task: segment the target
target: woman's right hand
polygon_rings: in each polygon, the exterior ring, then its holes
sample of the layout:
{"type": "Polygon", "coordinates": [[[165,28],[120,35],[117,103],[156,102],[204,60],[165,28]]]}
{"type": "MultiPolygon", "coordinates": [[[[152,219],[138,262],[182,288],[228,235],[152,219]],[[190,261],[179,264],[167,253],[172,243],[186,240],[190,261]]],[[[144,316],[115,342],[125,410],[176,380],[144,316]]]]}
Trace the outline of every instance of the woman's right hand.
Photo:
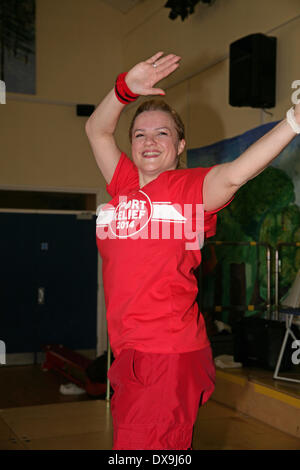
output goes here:
{"type": "Polygon", "coordinates": [[[125,78],[126,83],[132,92],[139,95],[165,95],[165,92],[159,88],[153,88],[156,83],[165,78],[178,68],[181,57],[173,54],[169,54],[163,57],[164,52],[158,52],[147,60],[139,63],[129,70],[125,78]]]}

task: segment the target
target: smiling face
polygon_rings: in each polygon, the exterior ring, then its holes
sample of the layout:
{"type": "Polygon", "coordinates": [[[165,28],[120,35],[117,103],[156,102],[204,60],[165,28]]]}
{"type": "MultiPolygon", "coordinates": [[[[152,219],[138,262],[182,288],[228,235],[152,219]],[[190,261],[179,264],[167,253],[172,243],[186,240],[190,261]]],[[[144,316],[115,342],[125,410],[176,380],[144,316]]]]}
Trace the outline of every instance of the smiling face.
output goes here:
{"type": "Polygon", "coordinates": [[[185,143],[184,139],[179,140],[174,121],[170,115],[163,111],[145,111],[138,115],[134,123],[132,131],[132,154],[133,160],[138,169],[140,177],[145,184],[158,176],[162,172],[167,170],[176,169],[178,158],[184,149],[185,143]]]}

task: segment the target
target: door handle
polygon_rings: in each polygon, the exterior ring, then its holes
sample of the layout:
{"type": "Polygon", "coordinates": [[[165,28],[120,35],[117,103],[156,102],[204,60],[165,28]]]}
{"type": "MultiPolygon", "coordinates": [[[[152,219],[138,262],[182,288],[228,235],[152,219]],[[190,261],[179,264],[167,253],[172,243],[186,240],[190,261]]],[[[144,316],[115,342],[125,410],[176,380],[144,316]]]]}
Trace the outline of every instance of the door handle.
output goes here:
{"type": "Polygon", "coordinates": [[[40,287],[39,286],[38,291],[37,301],[39,305],[43,305],[45,302],[45,289],[44,287],[40,287]]]}

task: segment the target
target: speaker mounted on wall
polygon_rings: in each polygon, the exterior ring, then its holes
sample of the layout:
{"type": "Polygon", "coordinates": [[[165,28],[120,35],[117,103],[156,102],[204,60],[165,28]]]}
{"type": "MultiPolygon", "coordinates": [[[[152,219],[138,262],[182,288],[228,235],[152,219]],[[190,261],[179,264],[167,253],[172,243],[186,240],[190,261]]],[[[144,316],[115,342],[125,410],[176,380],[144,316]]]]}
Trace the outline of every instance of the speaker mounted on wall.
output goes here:
{"type": "Polygon", "coordinates": [[[242,38],[230,44],[230,51],[229,102],[231,106],[236,106],[241,107],[246,106],[256,108],[274,108],[276,101],[276,54],[277,38],[265,35],[261,33],[255,33],[242,38]]]}
{"type": "Polygon", "coordinates": [[[76,112],[77,116],[89,116],[94,112],[95,108],[95,106],[94,105],[86,104],[77,104],[76,107],[76,112]]]}

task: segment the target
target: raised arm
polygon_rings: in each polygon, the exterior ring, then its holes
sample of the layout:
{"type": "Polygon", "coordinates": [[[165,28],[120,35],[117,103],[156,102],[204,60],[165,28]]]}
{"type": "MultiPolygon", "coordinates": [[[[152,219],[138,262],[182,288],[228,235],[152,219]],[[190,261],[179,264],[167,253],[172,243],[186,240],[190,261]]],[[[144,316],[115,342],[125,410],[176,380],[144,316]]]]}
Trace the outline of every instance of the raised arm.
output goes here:
{"type": "MultiPolygon", "coordinates": [[[[222,206],[231,199],[231,198],[239,188],[262,172],[279,154],[291,141],[297,135],[286,119],[278,123],[275,127],[253,144],[234,161],[218,165],[209,172],[206,176],[203,185],[203,201],[205,210],[210,211],[218,208],[222,206]]],[[[297,104],[294,111],[294,118],[296,125],[300,126],[300,104],[297,104]]]]}
{"type": "MultiPolygon", "coordinates": [[[[86,123],[85,129],[97,163],[107,183],[111,181],[114,172],[121,155],[121,151],[117,146],[114,135],[121,113],[125,105],[117,99],[114,88],[112,89],[95,110],[86,123]]],[[[159,52],[147,60],[139,63],[132,68],[127,74],[125,80],[128,87],[134,94],[141,95],[152,95],[165,94],[162,89],[154,87],[158,82],[169,75],[176,70],[179,65],[180,57],[173,54],[163,56],[163,52],[159,52]],[[153,64],[157,65],[154,68],[153,64]]]]}

